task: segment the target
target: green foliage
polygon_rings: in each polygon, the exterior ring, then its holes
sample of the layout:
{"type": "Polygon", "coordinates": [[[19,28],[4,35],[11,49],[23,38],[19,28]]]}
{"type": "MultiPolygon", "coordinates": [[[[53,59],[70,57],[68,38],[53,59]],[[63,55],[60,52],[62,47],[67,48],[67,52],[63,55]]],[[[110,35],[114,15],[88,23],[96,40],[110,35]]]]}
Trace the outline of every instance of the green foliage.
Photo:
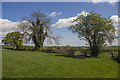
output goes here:
{"type": "Polygon", "coordinates": [[[70,45],[66,45],[65,48],[70,49],[72,47],[70,45]]]}
{"type": "Polygon", "coordinates": [[[74,57],[75,50],[73,49],[63,49],[65,50],[61,50],[63,55],[66,57],[74,57]]]}
{"type": "Polygon", "coordinates": [[[3,38],[2,43],[4,43],[4,45],[7,45],[16,46],[17,50],[18,49],[23,46],[23,34],[18,31],[13,32],[9,33],[8,33],[4,39],[3,38]]]}
{"type": "Polygon", "coordinates": [[[53,53],[53,49],[52,48],[48,48],[42,47],[39,49],[39,51],[49,53],[53,53]]]}
{"type": "Polygon", "coordinates": [[[36,51],[20,51],[8,50],[4,49],[2,52],[2,62],[3,60],[2,67],[2,78],[113,78],[118,78],[118,65],[116,62],[109,58],[93,58],[77,59],[65,57],[60,54],[56,54],[40,52],[36,51]]]}
{"type": "Polygon", "coordinates": [[[83,48],[82,50],[81,48],[81,53],[86,55],[86,57],[89,53],[90,55],[90,53],[89,49],[85,48],[83,48]]]}
{"type": "MultiPolygon", "coordinates": [[[[69,47],[69,48],[65,46],[58,46],[60,47],[54,46],[48,46],[50,47],[47,46],[45,47],[41,47],[39,50],[40,52],[53,53],[61,54],[65,56],[72,57],[75,55],[80,54],[86,54],[86,56],[90,56],[90,52],[88,47],[69,47]],[[69,51],[72,50],[74,51],[69,51]]],[[[110,53],[111,49],[112,48],[113,50],[113,54],[115,57],[118,56],[118,47],[106,47],[101,47],[100,54],[101,52],[100,56],[97,56],[99,57],[103,56],[101,57],[107,57],[105,56],[111,57],[112,55],[110,53]],[[110,54],[109,55],[105,54],[106,53],[110,54]]],[[[18,49],[21,51],[34,51],[34,46],[25,46],[25,45],[21,47],[18,49]]],[[[14,50],[17,49],[13,46],[7,46],[9,45],[5,46],[2,46],[3,49],[10,49],[14,50]]]]}
{"type": "Polygon", "coordinates": [[[49,53],[55,53],[62,54],[67,57],[73,57],[76,50],[69,47],[65,47],[67,46],[63,47],[60,47],[59,49],[51,47],[41,47],[39,50],[39,51],[49,53]]]}
{"type": "Polygon", "coordinates": [[[24,51],[30,51],[34,50],[34,46],[24,46],[26,45],[22,46],[19,50],[24,51]]]}
{"type": "Polygon", "coordinates": [[[78,34],[78,36],[79,38],[84,40],[88,42],[90,48],[91,54],[91,56],[97,57],[100,52],[100,47],[105,45],[106,42],[112,43],[114,41],[115,37],[115,29],[113,25],[112,20],[111,20],[108,18],[102,18],[101,15],[94,12],[90,12],[87,16],[82,16],[84,15],[79,16],[78,18],[73,21],[73,23],[77,23],[76,24],[69,27],[68,29],[72,31],[74,33],[78,34]]]}

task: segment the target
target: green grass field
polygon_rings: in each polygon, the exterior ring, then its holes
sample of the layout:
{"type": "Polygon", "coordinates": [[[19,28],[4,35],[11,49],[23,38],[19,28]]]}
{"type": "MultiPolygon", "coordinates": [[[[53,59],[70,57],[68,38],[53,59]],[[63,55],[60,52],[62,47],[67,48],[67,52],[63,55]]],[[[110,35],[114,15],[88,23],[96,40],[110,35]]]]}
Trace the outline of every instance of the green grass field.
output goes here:
{"type": "Polygon", "coordinates": [[[2,65],[3,69],[2,68],[3,72],[2,74],[3,78],[117,78],[118,76],[118,65],[116,62],[109,58],[93,58],[77,59],[73,58],[65,57],[59,54],[50,53],[46,53],[34,51],[21,51],[7,50],[3,49],[2,59],[3,61],[2,65]]]}

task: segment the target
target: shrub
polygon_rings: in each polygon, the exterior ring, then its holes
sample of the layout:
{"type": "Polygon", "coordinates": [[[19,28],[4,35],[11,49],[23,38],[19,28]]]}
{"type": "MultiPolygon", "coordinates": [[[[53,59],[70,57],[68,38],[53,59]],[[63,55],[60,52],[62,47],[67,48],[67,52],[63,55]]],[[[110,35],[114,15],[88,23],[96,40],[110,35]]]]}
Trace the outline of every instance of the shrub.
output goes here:
{"type": "Polygon", "coordinates": [[[84,49],[81,49],[80,53],[81,51],[81,53],[86,55],[86,56],[91,53],[90,52],[89,48],[85,49],[87,48],[82,48],[84,49]]]}
{"type": "Polygon", "coordinates": [[[120,59],[117,55],[116,57],[112,57],[112,59],[119,63],[120,63],[120,59]]]}
{"type": "Polygon", "coordinates": [[[49,49],[51,48],[47,49],[44,51],[47,53],[53,53],[53,49],[49,49]]]}
{"type": "Polygon", "coordinates": [[[73,49],[63,49],[65,50],[61,50],[63,55],[67,57],[74,57],[75,50],[73,49]]]}
{"type": "Polygon", "coordinates": [[[45,47],[41,47],[39,50],[39,51],[44,52],[46,52],[46,48],[45,47]]]}
{"type": "Polygon", "coordinates": [[[53,53],[56,53],[61,54],[61,52],[62,54],[61,49],[53,49],[53,53]]]}
{"type": "Polygon", "coordinates": [[[114,52],[118,52],[118,49],[114,49],[114,52]]]}
{"type": "Polygon", "coordinates": [[[54,47],[42,47],[42,49],[41,47],[39,51],[49,53],[54,53],[53,48],[54,47]]]}
{"type": "Polygon", "coordinates": [[[18,50],[23,51],[33,51],[34,50],[34,46],[25,46],[25,45],[19,48],[21,49],[18,50]]]}
{"type": "Polygon", "coordinates": [[[63,48],[68,49],[72,48],[69,46],[71,45],[67,45],[63,48]]]}

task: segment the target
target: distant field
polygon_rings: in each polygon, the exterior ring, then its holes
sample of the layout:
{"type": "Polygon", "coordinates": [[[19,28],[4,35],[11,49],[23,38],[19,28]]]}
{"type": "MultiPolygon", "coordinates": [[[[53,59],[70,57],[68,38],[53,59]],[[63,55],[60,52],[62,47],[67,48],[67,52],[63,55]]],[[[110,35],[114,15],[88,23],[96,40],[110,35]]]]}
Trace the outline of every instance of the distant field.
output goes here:
{"type": "MultiPolygon", "coordinates": [[[[3,72],[2,74],[3,78],[117,78],[118,76],[118,64],[114,61],[108,57],[106,58],[93,58],[77,59],[65,57],[59,54],[50,53],[46,53],[34,51],[21,51],[7,50],[3,49],[3,58],[2,56],[3,62],[3,72]]],[[[105,55],[100,55],[103,56],[105,55]]]]}

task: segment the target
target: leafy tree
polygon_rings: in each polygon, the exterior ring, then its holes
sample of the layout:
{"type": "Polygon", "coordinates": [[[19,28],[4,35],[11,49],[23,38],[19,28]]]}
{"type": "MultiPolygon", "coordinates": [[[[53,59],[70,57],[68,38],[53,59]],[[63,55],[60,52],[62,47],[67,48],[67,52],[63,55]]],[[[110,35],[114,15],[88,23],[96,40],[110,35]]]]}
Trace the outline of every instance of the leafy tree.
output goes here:
{"type": "Polygon", "coordinates": [[[35,45],[35,50],[37,50],[41,47],[42,47],[44,42],[46,38],[51,39],[52,39],[56,42],[55,43],[59,45],[58,39],[61,38],[59,36],[55,37],[53,37],[53,36],[50,25],[51,25],[51,19],[44,14],[39,11],[37,12],[33,12],[31,16],[28,18],[29,17],[24,17],[20,24],[18,26],[23,32],[25,36],[25,41],[27,42],[32,41],[35,45]]]}
{"type": "Polygon", "coordinates": [[[84,41],[88,42],[90,50],[90,52],[91,56],[96,57],[97,57],[100,52],[100,48],[105,45],[106,42],[111,43],[114,41],[115,37],[115,31],[116,31],[111,20],[111,19],[103,17],[101,17],[101,14],[98,14],[92,11],[93,12],[91,12],[85,16],[83,15],[79,16],[78,18],[73,21],[73,23],[76,23],[68,28],[68,29],[72,31],[74,33],[78,34],[78,37],[81,39],[86,40],[84,41]]]}
{"type": "Polygon", "coordinates": [[[2,43],[4,43],[6,45],[11,45],[16,46],[17,50],[18,49],[23,45],[23,34],[18,31],[13,32],[9,33],[8,33],[4,39],[3,38],[2,43]]]}

